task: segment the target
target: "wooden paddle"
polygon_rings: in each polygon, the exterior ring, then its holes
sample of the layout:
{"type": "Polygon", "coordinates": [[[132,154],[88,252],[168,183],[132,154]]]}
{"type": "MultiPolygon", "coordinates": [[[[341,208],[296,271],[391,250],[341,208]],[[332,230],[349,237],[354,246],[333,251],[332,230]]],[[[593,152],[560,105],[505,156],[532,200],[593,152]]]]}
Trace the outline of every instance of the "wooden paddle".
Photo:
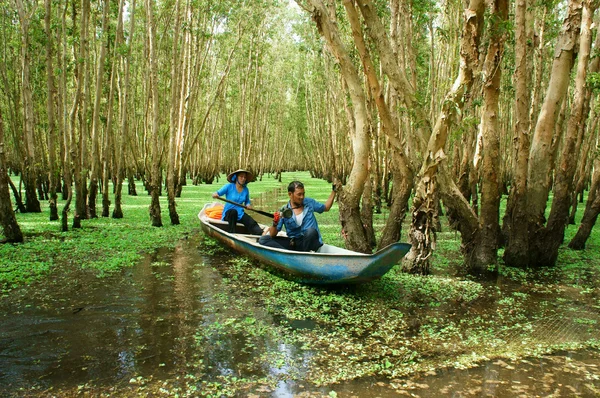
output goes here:
{"type": "Polygon", "coordinates": [[[243,208],[257,213],[271,218],[274,218],[274,214],[263,211],[250,208],[242,204],[232,201],[229,200],[222,197],[217,197],[217,199],[218,199],[231,204],[242,207],[243,208]]]}

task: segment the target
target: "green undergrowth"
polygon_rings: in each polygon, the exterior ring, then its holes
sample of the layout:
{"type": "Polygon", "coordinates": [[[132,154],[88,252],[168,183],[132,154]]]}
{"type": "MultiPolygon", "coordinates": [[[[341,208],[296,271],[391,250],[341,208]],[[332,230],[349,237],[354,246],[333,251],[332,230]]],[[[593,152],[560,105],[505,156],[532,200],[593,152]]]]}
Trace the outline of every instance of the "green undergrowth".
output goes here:
{"type": "MultiPolygon", "coordinates": [[[[150,199],[139,181],[137,185],[137,196],[123,195],[123,207],[124,218],[117,219],[101,217],[82,221],[82,229],[71,229],[73,212],[69,211],[69,231],[61,232],[60,220],[49,221],[48,202],[42,202],[42,213],[16,213],[17,221],[24,235],[24,243],[0,245],[0,290],[6,293],[16,288],[30,285],[41,278],[50,276],[56,272],[64,273],[73,270],[87,270],[97,276],[102,277],[138,263],[144,255],[151,253],[162,247],[174,247],[178,241],[193,233],[200,233],[197,215],[203,204],[212,200],[211,194],[221,187],[225,179],[221,178],[220,182],[195,186],[190,183],[183,187],[182,196],[176,199],[178,213],[180,221],[180,225],[171,225],[169,217],[165,193],[161,197],[162,227],[151,227],[148,210],[150,199]]],[[[282,185],[276,180],[265,176],[264,181],[250,185],[253,198],[272,191],[282,185]]],[[[63,210],[64,201],[59,199],[59,212],[63,210]]],[[[99,206],[96,211],[102,212],[99,206]]]]}
{"type": "MultiPolygon", "coordinates": [[[[370,376],[393,378],[406,376],[418,372],[425,373],[445,368],[467,368],[495,358],[512,358],[543,355],[557,350],[574,349],[597,344],[600,316],[592,309],[598,302],[592,287],[585,305],[580,298],[587,293],[584,285],[572,290],[557,281],[549,281],[552,292],[535,290],[537,286],[544,286],[547,275],[531,273],[528,277],[531,283],[520,284],[509,276],[499,278],[497,282],[437,275],[423,276],[404,274],[396,267],[380,280],[363,285],[331,288],[299,284],[281,277],[278,273],[244,258],[232,258],[223,270],[226,286],[242,298],[230,302],[230,310],[243,314],[243,318],[227,317],[230,328],[220,322],[219,333],[239,333],[240,324],[259,318],[255,313],[264,311],[282,321],[275,326],[267,322],[259,328],[276,341],[284,342],[306,352],[302,360],[311,359],[303,379],[318,385],[330,385],[341,381],[370,376]],[[307,328],[294,326],[299,322],[314,325],[307,328]]],[[[288,358],[287,368],[298,369],[302,366],[288,358]]]]}

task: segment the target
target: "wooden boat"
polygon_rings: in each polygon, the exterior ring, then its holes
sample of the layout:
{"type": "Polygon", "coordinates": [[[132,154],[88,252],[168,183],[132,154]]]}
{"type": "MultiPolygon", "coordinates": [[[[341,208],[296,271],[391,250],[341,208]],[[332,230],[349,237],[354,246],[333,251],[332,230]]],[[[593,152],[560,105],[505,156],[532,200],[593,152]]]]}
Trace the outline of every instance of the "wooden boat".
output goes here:
{"type": "MultiPolygon", "coordinates": [[[[364,254],[325,244],[316,252],[300,252],[263,246],[258,243],[259,236],[248,234],[243,225],[238,223],[235,233],[228,233],[228,223],[219,219],[210,218],[205,214],[206,210],[219,204],[211,203],[204,206],[198,215],[204,232],[225,244],[237,252],[267,264],[292,276],[293,280],[305,283],[318,284],[334,284],[361,283],[380,278],[402,259],[410,249],[410,245],[403,243],[394,243],[374,254],[364,254]]],[[[282,230],[275,239],[289,239],[282,230]]]]}

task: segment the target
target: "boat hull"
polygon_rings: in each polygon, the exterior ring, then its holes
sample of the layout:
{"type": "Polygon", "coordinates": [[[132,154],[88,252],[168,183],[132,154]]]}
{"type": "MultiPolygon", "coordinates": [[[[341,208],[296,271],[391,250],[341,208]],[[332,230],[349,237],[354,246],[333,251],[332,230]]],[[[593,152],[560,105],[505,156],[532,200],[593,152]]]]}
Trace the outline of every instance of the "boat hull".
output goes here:
{"type": "Polygon", "coordinates": [[[374,254],[363,254],[328,245],[324,245],[318,252],[301,252],[272,248],[258,244],[258,237],[244,234],[233,234],[226,231],[222,222],[210,219],[203,215],[204,208],[199,215],[203,231],[208,235],[218,240],[237,252],[251,257],[288,274],[295,280],[305,283],[320,284],[338,284],[367,282],[381,277],[403,258],[410,249],[410,245],[402,243],[395,243],[374,254]]]}

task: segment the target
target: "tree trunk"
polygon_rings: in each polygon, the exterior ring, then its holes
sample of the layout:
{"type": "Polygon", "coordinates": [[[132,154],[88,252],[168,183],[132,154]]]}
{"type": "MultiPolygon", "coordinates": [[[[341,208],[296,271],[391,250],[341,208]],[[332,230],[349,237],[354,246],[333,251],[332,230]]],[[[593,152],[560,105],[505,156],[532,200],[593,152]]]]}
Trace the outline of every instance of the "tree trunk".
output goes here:
{"type": "MultiPolygon", "coordinates": [[[[464,22],[460,50],[461,59],[459,73],[452,88],[446,96],[436,123],[430,138],[422,167],[420,173],[420,177],[413,200],[412,217],[410,236],[412,249],[409,255],[410,264],[406,264],[406,268],[412,272],[423,274],[429,273],[430,261],[431,254],[435,247],[435,221],[437,217],[437,212],[439,196],[438,187],[438,169],[440,165],[446,158],[444,151],[451,121],[456,117],[457,112],[463,108],[465,98],[469,94],[473,81],[473,75],[477,67],[479,56],[478,48],[485,5],[482,0],[472,0],[464,13],[464,22]]],[[[452,185],[444,187],[448,192],[459,192],[451,183],[452,179],[442,175],[445,182],[452,185]]],[[[443,200],[446,203],[461,203],[443,200]]],[[[467,235],[462,234],[464,239],[467,235]]]]}
{"type": "MultiPolygon", "coordinates": [[[[600,119],[597,110],[593,107],[594,109],[590,124],[582,123],[580,127],[579,139],[583,140],[582,147],[579,160],[578,169],[575,175],[575,186],[572,197],[571,204],[571,210],[568,222],[570,224],[575,224],[575,217],[578,206],[577,207],[578,195],[583,200],[583,194],[586,184],[586,182],[589,178],[591,173],[590,169],[594,162],[589,160],[593,155],[593,148],[598,136],[598,123],[600,119]],[[585,131],[589,131],[588,135],[584,138],[585,131]]],[[[600,69],[600,57],[598,57],[600,49],[600,35],[596,34],[596,38],[593,47],[595,53],[590,62],[588,74],[597,73],[600,69]]],[[[589,114],[594,94],[594,90],[587,86],[586,90],[584,103],[586,108],[583,114],[589,114]]]]}
{"type": "MultiPolygon", "coordinates": [[[[379,250],[391,244],[399,241],[401,237],[402,226],[408,210],[408,201],[412,192],[414,174],[410,168],[401,169],[399,163],[392,161],[392,170],[393,198],[389,212],[389,217],[384,227],[378,247],[379,250]]],[[[395,158],[399,155],[393,156],[395,158]]]]}
{"type": "Polygon", "coordinates": [[[587,115],[583,111],[588,108],[585,103],[586,97],[586,79],[592,41],[591,27],[596,6],[594,2],[587,0],[583,2],[577,70],[575,82],[575,89],[563,147],[559,162],[559,166],[556,170],[553,201],[547,225],[542,234],[533,239],[534,243],[530,265],[539,266],[553,266],[556,262],[558,255],[558,250],[564,239],[564,231],[568,222],[569,208],[573,191],[573,181],[579,156],[581,141],[577,138],[582,127],[587,122],[587,115]]]}
{"type": "Polygon", "coordinates": [[[49,199],[50,221],[58,220],[57,199],[57,194],[56,189],[60,174],[56,160],[56,125],[55,118],[56,116],[54,104],[56,91],[54,81],[53,58],[53,50],[54,36],[51,29],[51,17],[52,15],[51,0],[45,0],[45,22],[46,44],[46,62],[47,84],[48,95],[47,100],[48,127],[47,132],[48,157],[49,161],[48,174],[50,195],[49,199]]]}
{"type": "Polygon", "coordinates": [[[492,14],[490,24],[490,39],[483,70],[483,93],[484,101],[481,125],[483,150],[481,172],[481,192],[480,235],[478,244],[468,247],[474,250],[465,254],[467,267],[475,271],[481,272],[486,270],[488,266],[497,264],[497,251],[500,239],[499,213],[501,192],[498,172],[500,168],[500,138],[498,121],[499,105],[499,97],[503,54],[506,34],[502,26],[508,18],[508,0],[495,0],[492,4],[492,14]]]}
{"type": "Polygon", "coordinates": [[[594,162],[594,172],[592,178],[592,184],[589,192],[586,206],[581,223],[577,232],[569,244],[568,247],[575,250],[583,250],[597,219],[600,212],[600,159],[596,158],[594,162]]]}
{"type": "Polygon", "coordinates": [[[424,151],[432,129],[429,118],[417,99],[417,94],[413,86],[406,75],[405,69],[399,65],[396,54],[391,45],[380,19],[379,19],[377,10],[371,0],[357,0],[357,4],[363,16],[365,24],[368,28],[367,31],[377,49],[383,71],[388,76],[390,83],[403,104],[414,113],[414,123],[417,127],[417,146],[419,150],[424,151]]]}
{"type": "Polygon", "coordinates": [[[82,0],[82,4],[80,28],[80,41],[78,54],[80,61],[76,65],[76,81],[77,87],[72,109],[70,113],[71,149],[75,190],[75,212],[73,218],[73,228],[81,228],[81,219],[88,219],[87,206],[87,189],[86,185],[87,173],[84,162],[86,162],[87,126],[87,104],[89,73],[89,66],[88,53],[89,39],[88,35],[90,10],[90,0],[82,0]]]}
{"type": "Polygon", "coordinates": [[[342,76],[347,85],[351,103],[346,105],[351,108],[351,119],[349,123],[351,127],[352,146],[354,157],[354,163],[346,185],[338,195],[340,214],[340,219],[346,240],[346,246],[351,250],[370,254],[371,250],[360,213],[360,201],[368,174],[369,143],[368,138],[368,121],[365,96],[361,80],[356,69],[343,45],[335,22],[321,0],[308,0],[312,7],[310,11],[320,33],[326,41],[331,51],[340,64],[342,76]]]}
{"type": "Polygon", "coordinates": [[[159,201],[161,185],[160,162],[159,139],[159,109],[157,64],[156,43],[156,28],[154,22],[154,13],[153,8],[154,4],[154,0],[146,0],[146,8],[148,37],[149,55],[148,61],[150,90],[152,110],[152,118],[150,123],[152,147],[151,170],[150,190],[151,200],[149,211],[152,226],[158,227],[162,227],[160,203],[159,201]]]}
{"type": "Polygon", "coordinates": [[[104,42],[101,46],[98,62],[98,67],[96,75],[96,81],[93,112],[91,136],[91,166],[90,183],[88,193],[88,209],[90,218],[97,218],[96,204],[96,200],[98,192],[98,182],[100,178],[100,158],[101,154],[100,143],[101,128],[100,121],[100,105],[102,97],[105,60],[109,43],[108,20],[109,0],[104,0],[103,8],[102,29],[102,35],[104,42]]]}
{"type": "Polygon", "coordinates": [[[527,173],[528,156],[530,146],[529,142],[531,93],[531,48],[534,39],[529,35],[530,15],[528,11],[530,0],[517,0],[515,10],[515,70],[513,79],[515,83],[515,120],[513,138],[512,167],[512,181],[503,223],[503,234],[505,243],[508,247],[504,255],[505,262],[512,252],[522,253],[523,249],[518,247],[528,242],[525,228],[513,232],[512,225],[526,225],[526,219],[525,211],[526,203],[527,173]]]}
{"type": "Polygon", "coordinates": [[[505,254],[505,262],[511,266],[524,267],[534,265],[543,265],[539,260],[545,257],[540,252],[542,248],[537,242],[544,227],[545,219],[544,214],[551,181],[552,141],[560,107],[567,92],[570,76],[581,20],[582,5],[580,0],[570,0],[567,15],[563,23],[563,27],[556,46],[551,75],[546,95],[535,129],[530,151],[528,168],[527,205],[525,206],[527,214],[527,222],[523,224],[517,224],[513,222],[509,242],[514,240],[514,236],[520,236],[527,235],[527,241],[528,245],[522,244],[517,247],[509,245],[505,254]],[[522,251],[516,253],[517,248],[522,251]]]}
{"type": "MultiPolygon", "coordinates": [[[[102,217],[109,217],[110,212],[109,185],[111,170],[114,174],[115,148],[113,127],[114,113],[114,102],[117,68],[118,61],[116,52],[111,61],[112,65],[111,69],[109,95],[107,107],[107,117],[106,128],[104,136],[102,162],[102,173],[101,177],[102,183],[102,217]]],[[[117,49],[121,44],[118,37],[115,43],[117,49]]]]}
{"type": "MultiPolygon", "coordinates": [[[[112,216],[114,219],[123,218],[122,206],[122,187],[125,173],[124,170],[125,156],[124,147],[129,135],[129,116],[127,111],[128,107],[128,101],[130,74],[130,66],[131,46],[133,42],[134,29],[135,25],[135,10],[136,2],[133,0],[131,6],[129,35],[127,46],[127,54],[121,58],[124,64],[123,83],[120,92],[120,99],[119,103],[120,109],[121,130],[120,134],[116,134],[115,141],[116,167],[115,176],[116,180],[114,194],[114,206],[112,216]]],[[[119,20],[117,30],[117,37],[120,42],[124,42],[122,29],[123,23],[124,0],[120,0],[119,11],[119,20]]]]}
{"type": "Polygon", "coordinates": [[[35,148],[34,115],[34,107],[32,94],[30,65],[29,38],[29,25],[31,17],[35,11],[36,6],[34,5],[32,10],[26,10],[22,0],[15,0],[15,4],[18,11],[21,34],[21,55],[22,77],[22,91],[24,116],[23,133],[23,141],[25,145],[25,149],[24,166],[22,171],[22,175],[25,187],[26,208],[28,212],[41,212],[41,208],[40,203],[36,195],[36,172],[35,165],[37,161],[35,148]]]}
{"type": "Polygon", "coordinates": [[[11,179],[8,179],[8,183],[11,188],[13,195],[15,199],[15,204],[17,208],[17,212],[18,211],[22,213],[27,213],[27,211],[23,202],[22,201],[22,196],[17,188],[14,184],[11,179]]]}
{"type": "MultiPolygon", "coordinates": [[[[64,232],[68,231],[68,213],[72,198],[72,169],[71,156],[72,129],[74,125],[74,119],[72,120],[66,114],[67,81],[65,72],[60,75],[60,82],[58,94],[59,100],[60,117],[58,117],[60,129],[62,133],[61,148],[61,160],[63,179],[63,187],[62,192],[63,198],[66,202],[61,213],[61,230],[64,232]]],[[[69,2],[66,2],[61,15],[61,43],[59,60],[61,69],[65,70],[67,49],[66,16],[68,10],[69,2]]],[[[77,97],[77,88],[74,95],[77,97]]]]}
{"type": "Polygon", "coordinates": [[[137,192],[135,180],[135,175],[134,177],[133,171],[128,168],[127,178],[128,182],[128,195],[133,196],[137,196],[137,192]]]}
{"type": "Polygon", "coordinates": [[[385,100],[384,91],[380,84],[366,44],[363,39],[363,34],[356,10],[351,1],[345,0],[344,4],[352,29],[354,40],[363,64],[363,68],[371,94],[375,101],[382,125],[382,129],[394,148],[392,152],[393,162],[395,166],[394,181],[393,215],[389,217],[382,238],[383,242],[378,246],[381,248],[398,241],[401,233],[401,227],[404,215],[399,212],[406,212],[408,201],[413,185],[413,173],[403,152],[403,146],[398,138],[399,129],[396,120],[392,115],[385,100]]]}
{"type": "Polygon", "coordinates": [[[376,247],[376,239],[375,232],[372,226],[373,224],[373,209],[372,190],[372,186],[371,179],[367,177],[364,190],[362,197],[361,214],[361,218],[364,222],[365,228],[365,235],[367,236],[368,242],[372,249],[376,247]]]}
{"type": "MultiPolygon", "coordinates": [[[[586,182],[589,178],[590,171],[588,169],[589,163],[593,163],[588,160],[593,156],[592,150],[593,148],[592,142],[596,142],[598,135],[598,117],[596,114],[593,118],[588,135],[583,144],[581,152],[581,158],[578,165],[578,168],[575,179],[576,182],[571,199],[571,208],[568,221],[568,224],[575,225],[575,218],[578,206],[579,198],[583,198],[586,182]]],[[[596,37],[600,40],[600,34],[596,37]]],[[[591,95],[591,89],[587,93],[591,95]]],[[[580,126],[585,130],[586,126],[580,126]]]]}
{"type": "Polygon", "coordinates": [[[0,109],[0,226],[2,227],[5,241],[13,243],[23,242],[23,236],[20,228],[18,224],[11,204],[10,193],[8,189],[9,183],[9,178],[6,165],[4,139],[4,124],[2,115],[0,109]]]}
{"type": "Polygon", "coordinates": [[[180,97],[181,91],[182,70],[183,66],[180,57],[179,41],[181,20],[180,5],[180,0],[175,0],[175,20],[173,41],[172,48],[171,73],[171,92],[169,138],[169,149],[167,163],[167,175],[166,179],[167,187],[167,197],[170,221],[172,225],[180,225],[179,217],[176,209],[175,196],[177,172],[175,166],[178,162],[177,155],[177,139],[179,132],[180,121],[179,120],[179,102],[185,100],[180,97]]]}

